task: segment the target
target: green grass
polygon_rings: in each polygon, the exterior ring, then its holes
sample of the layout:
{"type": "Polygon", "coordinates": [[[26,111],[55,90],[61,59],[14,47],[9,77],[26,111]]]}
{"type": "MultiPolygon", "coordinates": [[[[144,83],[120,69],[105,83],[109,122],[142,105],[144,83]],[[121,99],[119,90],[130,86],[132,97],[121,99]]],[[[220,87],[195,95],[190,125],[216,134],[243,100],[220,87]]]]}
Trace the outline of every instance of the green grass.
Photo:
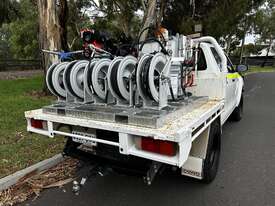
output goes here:
{"type": "Polygon", "coordinates": [[[275,67],[269,67],[271,66],[265,67],[259,67],[251,66],[248,71],[244,73],[245,75],[254,73],[265,72],[275,72],[275,67]]]}
{"type": "Polygon", "coordinates": [[[62,138],[56,139],[50,139],[44,136],[32,134],[26,132],[26,121],[24,117],[24,111],[40,108],[42,106],[50,103],[52,99],[48,97],[36,97],[29,94],[32,91],[39,91],[42,87],[42,77],[35,77],[28,79],[6,80],[0,80],[0,178],[44,159],[48,158],[61,151],[64,141],[62,138]]]}

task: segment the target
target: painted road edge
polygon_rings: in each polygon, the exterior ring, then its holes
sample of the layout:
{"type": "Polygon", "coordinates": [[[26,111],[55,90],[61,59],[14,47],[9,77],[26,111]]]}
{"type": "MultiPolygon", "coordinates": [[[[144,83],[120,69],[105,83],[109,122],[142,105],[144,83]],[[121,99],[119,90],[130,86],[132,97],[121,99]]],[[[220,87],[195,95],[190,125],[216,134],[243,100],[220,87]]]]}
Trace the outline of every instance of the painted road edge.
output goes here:
{"type": "Polygon", "coordinates": [[[65,159],[64,158],[62,155],[63,154],[57,154],[51,158],[44,160],[35,164],[31,166],[16,172],[12,174],[1,179],[0,180],[0,192],[6,189],[7,189],[18,182],[19,179],[35,171],[38,172],[48,169],[56,165],[65,159]]]}

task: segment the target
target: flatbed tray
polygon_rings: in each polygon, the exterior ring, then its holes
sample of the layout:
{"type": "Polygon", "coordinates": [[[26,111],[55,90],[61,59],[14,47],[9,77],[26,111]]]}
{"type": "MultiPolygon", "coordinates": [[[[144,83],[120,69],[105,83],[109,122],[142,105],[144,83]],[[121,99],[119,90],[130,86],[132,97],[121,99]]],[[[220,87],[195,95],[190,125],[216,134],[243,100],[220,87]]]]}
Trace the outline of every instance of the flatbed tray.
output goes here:
{"type": "Polygon", "coordinates": [[[189,113],[193,110],[200,107],[205,104],[209,101],[207,97],[191,97],[186,100],[181,100],[177,102],[170,102],[168,107],[161,110],[142,108],[135,107],[135,108],[122,107],[111,105],[80,104],[61,102],[56,103],[42,108],[43,113],[71,117],[76,117],[86,119],[118,123],[122,123],[124,124],[144,127],[149,128],[158,128],[162,127],[166,124],[172,119],[174,119],[179,116],[189,113]]]}

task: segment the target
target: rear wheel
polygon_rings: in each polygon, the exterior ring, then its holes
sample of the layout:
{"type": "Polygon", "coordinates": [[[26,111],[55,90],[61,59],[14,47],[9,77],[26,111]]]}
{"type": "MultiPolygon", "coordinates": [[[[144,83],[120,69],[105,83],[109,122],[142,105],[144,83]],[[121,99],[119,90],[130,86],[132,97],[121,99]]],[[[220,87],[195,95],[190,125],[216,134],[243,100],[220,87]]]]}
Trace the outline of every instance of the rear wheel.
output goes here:
{"type": "Polygon", "coordinates": [[[210,127],[209,137],[207,149],[206,157],[204,161],[203,168],[203,177],[202,181],[206,183],[210,183],[211,182],[215,179],[218,169],[219,161],[221,146],[221,131],[220,122],[221,121],[217,120],[213,122],[210,127]]]}
{"type": "Polygon", "coordinates": [[[241,95],[240,103],[239,104],[234,110],[231,115],[231,120],[236,121],[240,121],[242,119],[243,113],[243,95],[241,95]]]}

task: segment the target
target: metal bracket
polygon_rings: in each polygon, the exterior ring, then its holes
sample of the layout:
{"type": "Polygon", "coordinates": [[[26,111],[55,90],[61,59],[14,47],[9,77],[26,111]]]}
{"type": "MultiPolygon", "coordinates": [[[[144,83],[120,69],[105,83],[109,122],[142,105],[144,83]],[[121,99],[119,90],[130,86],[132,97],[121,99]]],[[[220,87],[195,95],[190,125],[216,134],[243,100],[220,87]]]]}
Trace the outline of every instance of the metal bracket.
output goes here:
{"type": "Polygon", "coordinates": [[[160,169],[162,165],[162,163],[160,162],[153,161],[148,171],[147,172],[146,177],[145,175],[144,180],[147,185],[151,185],[156,175],[160,169]]]}

